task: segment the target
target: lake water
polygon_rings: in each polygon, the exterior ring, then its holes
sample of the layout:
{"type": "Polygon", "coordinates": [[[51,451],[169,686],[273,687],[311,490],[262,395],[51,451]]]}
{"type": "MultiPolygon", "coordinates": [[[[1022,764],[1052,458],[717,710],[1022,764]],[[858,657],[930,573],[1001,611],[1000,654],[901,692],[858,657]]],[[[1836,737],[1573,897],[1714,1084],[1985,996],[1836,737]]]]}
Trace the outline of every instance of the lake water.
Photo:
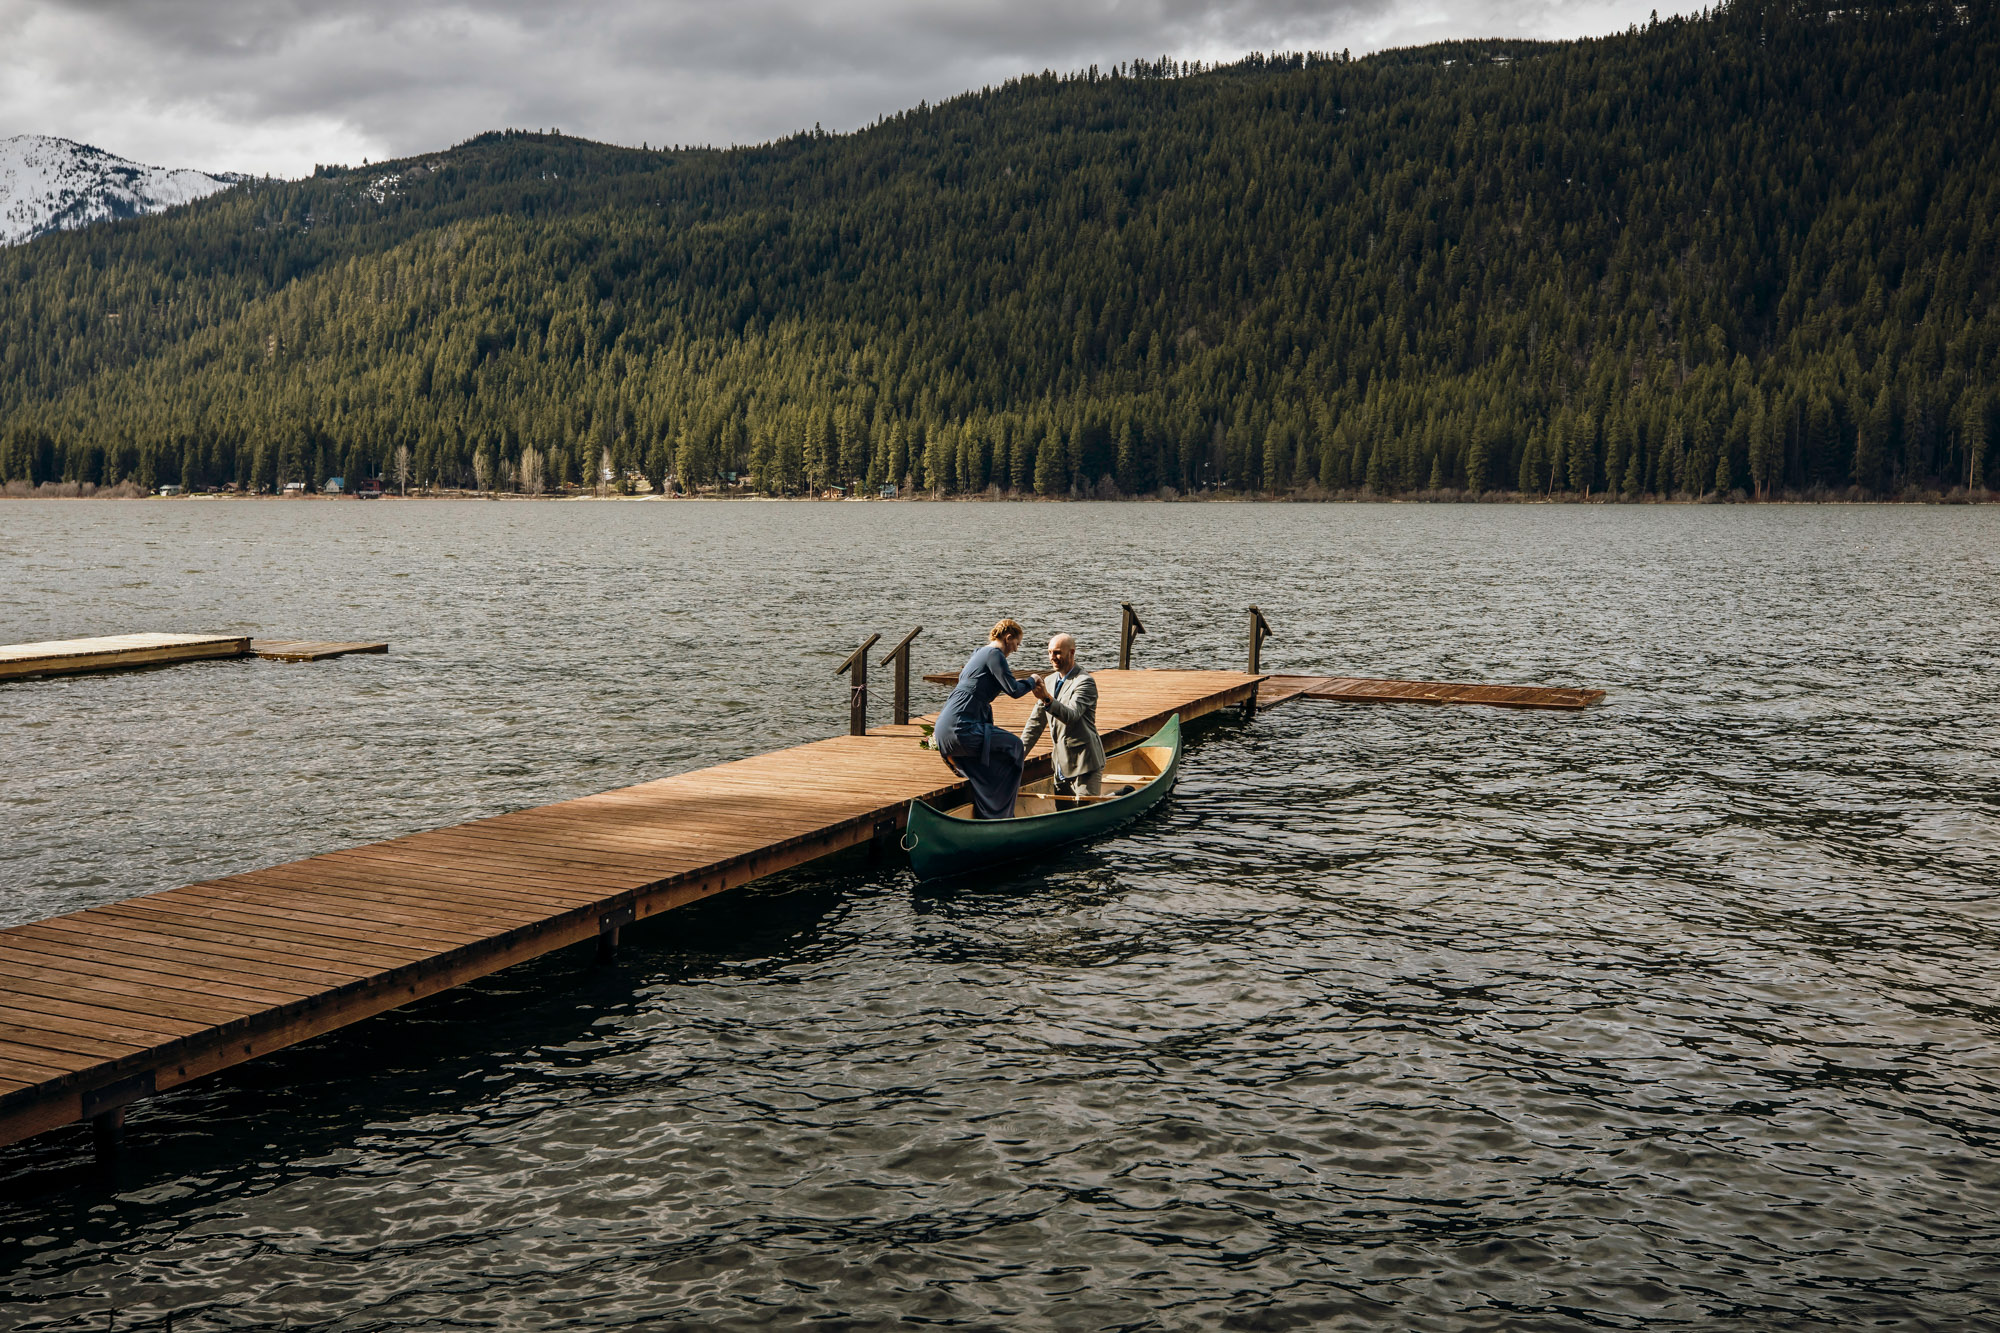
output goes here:
{"type": "Polygon", "coordinates": [[[672,772],[844,730],[846,686],[831,670],[862,636],[924,626],[918,665],[952,670],[999,614],[1079,633],[1088,662],[1112,658],[1121,600],[1144,615],[1139,665],[1240,665],[1248,603],[1271,619],[1266,669],[1606,687],[1608,700],[1583,715],[1300,702],[1200,733],[1174,800],[1120,837],[942,893],[852,860],[808,869],[637,928],[615,966],[564,953],[135,1107],[125,1159],[101,1171],[77,1129],[0,1151],[0,1327],[27,1329],[865,1328],[2000,1328],[2000,728],[2000,509],[89,501],[0,503],[0,643],[149,629],[393,640],[392,654],[297,666],[246,660],[0,686],[0,925],[672,772]]]}

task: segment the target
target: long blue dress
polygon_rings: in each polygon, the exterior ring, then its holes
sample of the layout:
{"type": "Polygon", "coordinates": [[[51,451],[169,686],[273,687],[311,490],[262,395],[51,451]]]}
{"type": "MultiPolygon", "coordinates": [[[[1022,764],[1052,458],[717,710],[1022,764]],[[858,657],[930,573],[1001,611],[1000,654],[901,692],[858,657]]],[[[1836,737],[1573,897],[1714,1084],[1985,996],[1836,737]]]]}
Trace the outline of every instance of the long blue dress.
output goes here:
{"type": "Polygon", "coordinates": [[[940,750],[970,782],[976,818],[991,819],[1011,817],[1022,775],[1025,753],[1018,736],[994,725],[991,703],[1001,693],[1017,698],[1032,691],[1032,681],[1016,679],[999,644],[990,642],[970,656],[955,687],[939,712],[934,735],[940,750]]]}

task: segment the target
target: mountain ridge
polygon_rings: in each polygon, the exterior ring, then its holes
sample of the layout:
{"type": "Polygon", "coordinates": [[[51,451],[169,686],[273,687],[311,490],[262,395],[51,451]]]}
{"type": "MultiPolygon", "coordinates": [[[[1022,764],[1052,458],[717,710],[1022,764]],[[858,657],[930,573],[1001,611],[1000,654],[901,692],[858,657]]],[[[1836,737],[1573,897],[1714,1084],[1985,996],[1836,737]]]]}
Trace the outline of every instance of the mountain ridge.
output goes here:
{"type": "Polygon", "coordinates": [[[0,480],[271,485],[407,467],[418,485],[584,484],[605,464],[694,488],[735,473],[776,494],[905,483],[940,492],[1564,493],[1625,496],[1931,493],[1986,484],[1999,411],[2000,22],[1992,3],[1819,6],[1765,0],[1581,43],[1458,43],[1361,59],[1285,54],[1207,70],[1143,60],[1102,74],[1033,76],[889,117],[866,130],[727,150],[634,150],[521,131],[490,132],[431,155],[243,187],[132,225],[47,236],[0,257],[0,480]]]}

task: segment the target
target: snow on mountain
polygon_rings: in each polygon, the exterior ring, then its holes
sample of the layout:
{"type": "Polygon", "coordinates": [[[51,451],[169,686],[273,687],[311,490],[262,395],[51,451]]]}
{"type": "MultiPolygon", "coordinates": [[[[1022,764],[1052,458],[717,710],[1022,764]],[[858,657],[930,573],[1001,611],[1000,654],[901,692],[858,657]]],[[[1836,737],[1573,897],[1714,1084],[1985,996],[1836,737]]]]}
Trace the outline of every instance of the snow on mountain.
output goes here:
{"type": "Polygon", "coordinates": [[[150,214],[218,192],[244,178],[231,174],[210,174],[188,169],[168,169],[140,164],[70,140],[40,135],[20,135],[0,140],[0,246],[16,244],[54,230],[79,228],[97,222],[150,214]]]}

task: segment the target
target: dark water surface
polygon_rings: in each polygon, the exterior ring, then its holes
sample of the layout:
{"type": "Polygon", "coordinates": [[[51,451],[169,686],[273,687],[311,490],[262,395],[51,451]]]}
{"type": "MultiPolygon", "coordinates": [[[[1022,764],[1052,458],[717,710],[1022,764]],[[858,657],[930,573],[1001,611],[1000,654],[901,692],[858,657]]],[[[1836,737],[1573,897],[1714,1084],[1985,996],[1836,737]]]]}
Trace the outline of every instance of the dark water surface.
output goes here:
{"type": "Polygon", "coordinates": [[[615,967],[562,954],[137,1107],[127,1159],[103,1173],[74,1129],[0,1151],[0,1328],[224,1329],[867,1328],[2000,1328],[2000,732],[2000,511],[1964,509],[0,502],[0,642],[152,629],[393,639],[392,655],[303,665],[240,661],[0,687],[0,922],[19,922],[345,845],[620,785],[841,730],[846,694],[830,670],[861,636],[926,624],[919,664],[952,668],[998,613],[1082,633],[1086,658],[1106,660],[1122,599],[1145,614],[1142,664],[1238,664],[1248,602],[1274,622],[1270,668],[1609,687],[1587,715],[1301,703],[1203,732],[1165,811],[1120,837],[950,893],[850,861],[816,867],[642,927],[615,967]]]}

